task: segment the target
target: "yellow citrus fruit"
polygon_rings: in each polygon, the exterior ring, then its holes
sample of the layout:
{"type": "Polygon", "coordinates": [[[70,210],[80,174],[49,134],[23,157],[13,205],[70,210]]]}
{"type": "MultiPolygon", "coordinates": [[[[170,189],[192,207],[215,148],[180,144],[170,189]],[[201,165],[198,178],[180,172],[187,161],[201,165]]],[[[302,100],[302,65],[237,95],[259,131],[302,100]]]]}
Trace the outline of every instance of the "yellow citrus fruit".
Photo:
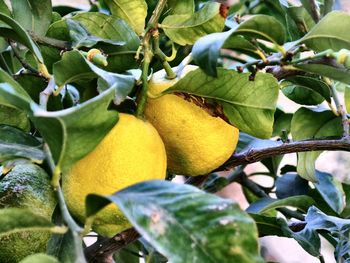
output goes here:
{"type": "MultiPolygon", "coordinates": [[[[85,221],[85,199],[88,194],[93,193],[103,195],[110,195],[120,190],[129,186],[143,181],[155,179],[164,179],[166,175],[166,155],[164,145],[157,131],[151,124],[132,115],[120,113],[118,122],[93,151],[76,163],[67,175],[63,179],[63,189],[67,202],[69,208],[73,215],[83,222],[85,221]]],[[[99,212],[94,219],[93,230],[102,235],[107,236],[112,236],[130,227],[129,222],[115,204],[110,204],[99,212]]]]}
{"type": "MultiPolygon", "coordinates": [[[[32,163],[24,161],[15,165],[0,181],[0,208],[17,208],[26,209],[51,221],[52,215],[56,205],[56,200],[53,189],[51,188],[50,179],[47,173],[40,167],[32,163]]],[[[12,263],[21,261],[25,257],[32,254],[46,251],[47,244],[51,236],[50,232],[38,230],[32,231],[27,230],[25,231],[20,231],[0,236],[0,262],[5,263],[12,263]]]]}
{"type": "Polygon", "coordinates": [[[219,117],[212,116],[206,111],[199,106],[174,94],[159,95],[164,91],[175,84],[178,80],[182,78],[189,72],[199,67],[188,65],[178,75],[176,79],[168,80],[164,70],[159,71],[154,74],[149,83],[149,98],[146,106],[145,113],[146,118],[152,123],[159,133],[165,145],[169,171],[178,174],[192,176],[207,174],[221,165],[231,156],[235,149],[238,141],[239,132],[237,128],[229,124],[219,117]]]}

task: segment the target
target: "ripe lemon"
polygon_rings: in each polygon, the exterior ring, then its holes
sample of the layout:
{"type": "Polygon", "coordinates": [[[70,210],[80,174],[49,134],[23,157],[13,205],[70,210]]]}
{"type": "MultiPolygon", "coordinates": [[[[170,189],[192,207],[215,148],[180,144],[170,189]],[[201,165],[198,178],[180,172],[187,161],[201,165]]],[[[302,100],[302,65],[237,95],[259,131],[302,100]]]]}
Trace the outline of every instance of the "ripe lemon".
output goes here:
{"type": "MultiPolygon", "coordinates": [[[[85,222],[85,199],[88,194],[92,193],[104,195],[109,195],[138,182],[155,179],[164,179],[166,175],[166,155],[164,145],[156,129],[149,123],[145,121],[128,114],[119,114],[119,121],[93,151],[76,163],[68,174],[63,179],[63,189],[67,202],[69,208],[73,215],[78,218],[81,222],[85,222]]],[[[112,236],[130,227],[129,222],[118,208],[114,204],[110,204],[98,213],[94,219],[93,228],[97,233],[106,236],[112,236]]]]}
{"type": "MultiPolygon", "coordinates": [[[[56,205],[56,201],[53,190],[50,184],[50,178],[43,169],[36,165],[29,162],[18,164],[0,180],[0,208],[20,208],[27,209],[50,220],[56,205]]],[[[31,254],[45,252],[48,241],[51,235],[48,231],[41,231],[22,231],[5,235],[0,237],[0,262],[5,263],[11,263],[18,262],[23,258],[31,254]]]]}
{"type": "Polygon", "coordinates": [[[145,116],[153,125],[159,133],[166,147],[168,166],[169,171],[178,174],[192,176],[207,174],[221,165],[231,156],[237,145],[239,133],[238,129],[229,124],[219,117],[214,117],[197,105],[182,98],[174,94],[168,94],[158,97],[160,93],[172,86],[189,72],[198,68],[197,66],[187,65],[175,79],[169,81],[164,70],[154,73],[149,83],[149,94],[151,95],[147,103],[145,111],[145,116]]]}

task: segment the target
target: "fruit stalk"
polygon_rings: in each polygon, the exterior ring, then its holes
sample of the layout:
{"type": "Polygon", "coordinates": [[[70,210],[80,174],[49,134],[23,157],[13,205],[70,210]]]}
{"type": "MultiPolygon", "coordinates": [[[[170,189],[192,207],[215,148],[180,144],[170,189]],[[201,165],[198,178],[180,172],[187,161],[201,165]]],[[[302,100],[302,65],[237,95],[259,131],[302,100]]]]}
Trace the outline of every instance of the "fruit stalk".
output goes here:
{"type": "Polygon", "coordinates": [[[144,57],[142,65],[142,73],[141,77],[142,83],[142,88],[140,93],[138,97],[138,106],[136,112],[136,117],[142,118],[147,99],[148,83],[148,74],[149,66],[154,56],[151,45],[151,42],[154,32],[157,31],[158,21],[167,3],[167,0],[159,0],[157,5],[153,12],[151,17],[147,24],[143,38],[142,43],[142,48],[144,53],[144,57]]]}
{"type": "MultiPolygon", "coordinates": [[[[84,259],[84,253],[82,247],[82,240],[80,236],[80,233],[82,233],[82,228],[75,222],[73,218],[70,214],[67,207],[60,184],[54,186],[54,188],[58,202],[59,207],[64,221],[72,232],[73,237],[76,256],[78,258],[84,259]]],[[[49,148],[47,144],[45,144],[44,149],[47,161],[51,171],[51,173],[55,173],[56,170],[57,172],[57,168],[53,160],[52,155],[49,148]]]]}

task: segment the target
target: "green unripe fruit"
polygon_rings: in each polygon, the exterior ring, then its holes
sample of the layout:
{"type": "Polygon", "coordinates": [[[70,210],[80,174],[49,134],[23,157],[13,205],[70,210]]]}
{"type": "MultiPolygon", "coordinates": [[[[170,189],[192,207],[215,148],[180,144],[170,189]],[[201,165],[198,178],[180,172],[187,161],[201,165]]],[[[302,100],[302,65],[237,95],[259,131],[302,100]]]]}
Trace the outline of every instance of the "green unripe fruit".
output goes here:
{"type": "MultiPolygon", "coordinates": [[[[33,212],[50,220],[56,204],[55,196],[50,184],[50,178],[43,169],[36,165],[31,163],[22,163],[16,165],[13,169],[0,180],[0,208],[8,208],[12,207],[29,209],[33,212]]],[[[23,231],[6,235],[0,237],[0,263],[11,263],[18,262],[26,256],[36,253],[45,252],[50,235],[49,231],[23,231]]]]}

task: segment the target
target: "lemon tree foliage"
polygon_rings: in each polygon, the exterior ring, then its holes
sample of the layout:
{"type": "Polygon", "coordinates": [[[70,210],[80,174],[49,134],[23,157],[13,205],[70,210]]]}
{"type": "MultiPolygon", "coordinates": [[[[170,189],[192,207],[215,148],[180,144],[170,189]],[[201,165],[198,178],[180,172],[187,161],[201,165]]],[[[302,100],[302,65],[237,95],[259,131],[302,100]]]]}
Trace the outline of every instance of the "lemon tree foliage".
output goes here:
{"type": "Polygon", "coordinates": [[[335,262],[350,262],[349,228],[350,187],[347,170],[333,170],[345,158],[331,159],[321,166],[317,158],[327,150],[337,155],[350,150],[349,122],[350,96],[350,15],[344,11],[341,1],[289,1],[285,0],[255,1],[238,0],[228,6],[221,1],[193,0],[186,1],[164,0],[106,0],[92,1],[82,6],[57,6],[54,1],[29,1],[0,0],[0,262],[109,262],[113,259],[117,262],[264,262],[266,255],[259,245],[259,237],[276,236],[294,239],[306,252],[325,263],[321,238],[327,239],[333,247],[335,262]],[[217,196],[217,192],[237,182],[249,206],[243,210],[235,201],[237,192],[232,193],[231,200],[217,196]],[[256,174],[273,183],[268,187],[255,179],[256,174]],[[94,244],[83,242],[92,235],[98,238],[94,244]],[[260,162],[264,167],[251,169],[250,164],[260,162]],[[293,154],[297,160],[286,158],[286,154],[293,154]]]}
{"type": "MultiPolygon", "coordinates": [[[[236,203],[208,194],[191,186],[182,186],[164,181],[152,181],[148,183],[141,183],[119,192],[115,195],[103,198],[95,195],[90,195],[87,200],[88,204],[99,204],[100,209],[109,202],[113,202],[117,204],[136,228],[144,237],[149,242],[172,262],[246,262],[263,262],[257,254],[258,247],[256,237],[257,233],[253,220],[242,211],[236,203]],[[143,197],[141,202],[135,202],[139,197],[140,191],[143,197]],[[179,248],[182,252],[181,256],[175,252],[179,248]],[[196,217],[185,216],[196,212],[196,217]],[[211,214],[210,218],[206,217],[207,212],[211,214]],[[207,238],[202,238],[204,233],[207,238]],[[226,235],[220,235],[223,231],[226,235]],[[198,207],[198,203],[203,204],[198,207]]],[[[97,207],[93,206],[86,211],[93,214],[97,207]]]]}

